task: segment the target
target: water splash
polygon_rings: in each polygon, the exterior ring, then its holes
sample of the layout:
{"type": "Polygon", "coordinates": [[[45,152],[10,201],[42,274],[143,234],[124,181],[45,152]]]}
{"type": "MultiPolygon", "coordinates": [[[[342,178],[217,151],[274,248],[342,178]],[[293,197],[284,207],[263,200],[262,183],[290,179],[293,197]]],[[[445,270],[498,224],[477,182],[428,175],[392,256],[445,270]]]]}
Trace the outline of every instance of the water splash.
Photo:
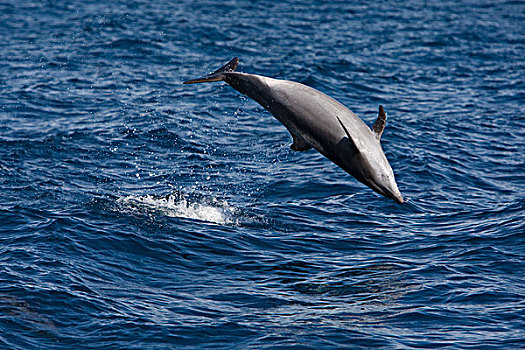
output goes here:
{"type": "Polygon", "coordinates": [[[204,221],[219,224],[233,225],[238,224],[239,209],[232,206],[226,201],[217,199],[213,197],[209,198],[186,195],[180,192],[176,192],[165,196],[148,195],[136,196],[132,195],[119,198],[117,202],[124,207],[120,209],[124,211],[129,210],[143,212],[149,212],[153,211],[165,216],[191,219],[204,221]]]}

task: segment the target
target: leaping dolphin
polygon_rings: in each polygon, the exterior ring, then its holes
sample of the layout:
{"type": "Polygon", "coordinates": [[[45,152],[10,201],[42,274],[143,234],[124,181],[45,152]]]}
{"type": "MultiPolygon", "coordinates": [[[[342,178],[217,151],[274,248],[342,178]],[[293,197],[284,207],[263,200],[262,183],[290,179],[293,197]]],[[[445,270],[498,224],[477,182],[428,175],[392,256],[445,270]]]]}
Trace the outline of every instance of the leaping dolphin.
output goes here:
{"type": "Polygon", "coordinates": [[[275,79],[258,75],[236,72],[239,61],[236,57],[219,69],[203,77],[186,81],[182,84],[224,81],[237,90],[253,99],[266,109],[287,128],[293,139],[291,150],[304,151],[314,148],[359,181],[381,195],[394,199],[398,203],[405,202],[396,183],[392,169],[381,147],[380,140],[386,121],[386,114],[382,106],[379,106],[379,116],[371,129],[355,114],[336,100],[315,89],[296,82],[275,79]]]}

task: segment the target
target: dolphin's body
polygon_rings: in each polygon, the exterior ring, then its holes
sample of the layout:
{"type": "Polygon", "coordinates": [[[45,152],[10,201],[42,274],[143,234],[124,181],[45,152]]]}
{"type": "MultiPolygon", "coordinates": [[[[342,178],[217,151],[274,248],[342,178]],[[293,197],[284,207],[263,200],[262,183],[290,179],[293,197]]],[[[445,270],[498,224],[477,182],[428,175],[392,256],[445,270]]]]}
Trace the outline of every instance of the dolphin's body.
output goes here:
{"type": "Polygon", "coordinates": [[[293,137],[292,150],[303,151],[314,148],[341,168],[361,182],[380,194],[393,199],[399,203],[404,203],[403,198],[397,186],[392,169],[381,147],[380,138],[385,127],[386,115],[382,106],[379,107],[379,116],[371,130],[364,122],[351,111],[336,100],[317,90],[296,82],[274,79],[257,75],[235,72],[238,65],[237,56],[220,69],[204,77],[187,81],[184,84],[218,81],[224,81],[240,92],[250,97],[269,111],[286,127],[293,137]]]}

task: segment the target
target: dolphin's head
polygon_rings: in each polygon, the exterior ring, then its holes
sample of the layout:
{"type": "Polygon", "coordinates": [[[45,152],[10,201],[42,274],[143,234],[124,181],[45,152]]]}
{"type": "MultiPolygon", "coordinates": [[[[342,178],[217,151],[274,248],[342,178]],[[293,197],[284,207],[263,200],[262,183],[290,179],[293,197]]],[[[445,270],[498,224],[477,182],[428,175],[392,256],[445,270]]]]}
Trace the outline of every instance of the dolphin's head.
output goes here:
{"type": "Polygon", "coordinates": [[[400,204],[404,203],[403,197],[398,188],[393,171],[389,163],[381,149],[380,152],[374,152],[372,162],[368,159],[364,159],[362,163],[366,164],[364,171],[365,178],[363,182],[376,192],[389,198],[393,199],[400,204]]]}
{"type": "Polygon", "coordinates": [[[404,199],[399,190],[395,179],[393,171],[381,148],[373,149],[370,148],[357,153],[350,157],[344,157],[339,163],[342,168],[359,181],[372,189],[377,193],[394,200],[400,204],[404,203],[404,199]]]}
{"type": "MultiPolygon", "coordinates": [[[[403,197],[398,189],[392,169],[382,149],[380,142],[381,130],[380,134],[365,127],[360,129],[354,126],[352,135],[339,117],[337,118],[346,135],[339,143],[338,161],[333,161],[358,180],[380,194],[389,198],[393,199],[400,204],[404,203],[403,197]]],[[[382,108],[380,106],[380,116],[382,108]]]]}

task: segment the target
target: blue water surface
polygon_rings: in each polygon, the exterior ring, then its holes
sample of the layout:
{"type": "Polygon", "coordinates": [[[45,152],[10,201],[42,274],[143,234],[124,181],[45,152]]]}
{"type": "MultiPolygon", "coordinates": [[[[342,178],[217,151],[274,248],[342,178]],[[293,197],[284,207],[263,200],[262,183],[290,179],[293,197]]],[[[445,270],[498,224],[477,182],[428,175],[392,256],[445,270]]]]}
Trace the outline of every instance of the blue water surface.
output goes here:
{"type": "Polygon", "coordinates": [[[0,1],[0,347],[8,349],[281,349],[395,348],[514,349],[525,344],[525,4],[521,1],[265,1],[66,1],[6,1],[0,1]],[[402,205],[374,193],[315,151],[291,152],[291,136],[265,109],[225,84],[181,85],[183,81],[215,70],[236,55],[240,58],[239,70],[304,83],[337,98],[372,126],[380,103],[390,116],[381,142],[407,202],[402,205]]]}

